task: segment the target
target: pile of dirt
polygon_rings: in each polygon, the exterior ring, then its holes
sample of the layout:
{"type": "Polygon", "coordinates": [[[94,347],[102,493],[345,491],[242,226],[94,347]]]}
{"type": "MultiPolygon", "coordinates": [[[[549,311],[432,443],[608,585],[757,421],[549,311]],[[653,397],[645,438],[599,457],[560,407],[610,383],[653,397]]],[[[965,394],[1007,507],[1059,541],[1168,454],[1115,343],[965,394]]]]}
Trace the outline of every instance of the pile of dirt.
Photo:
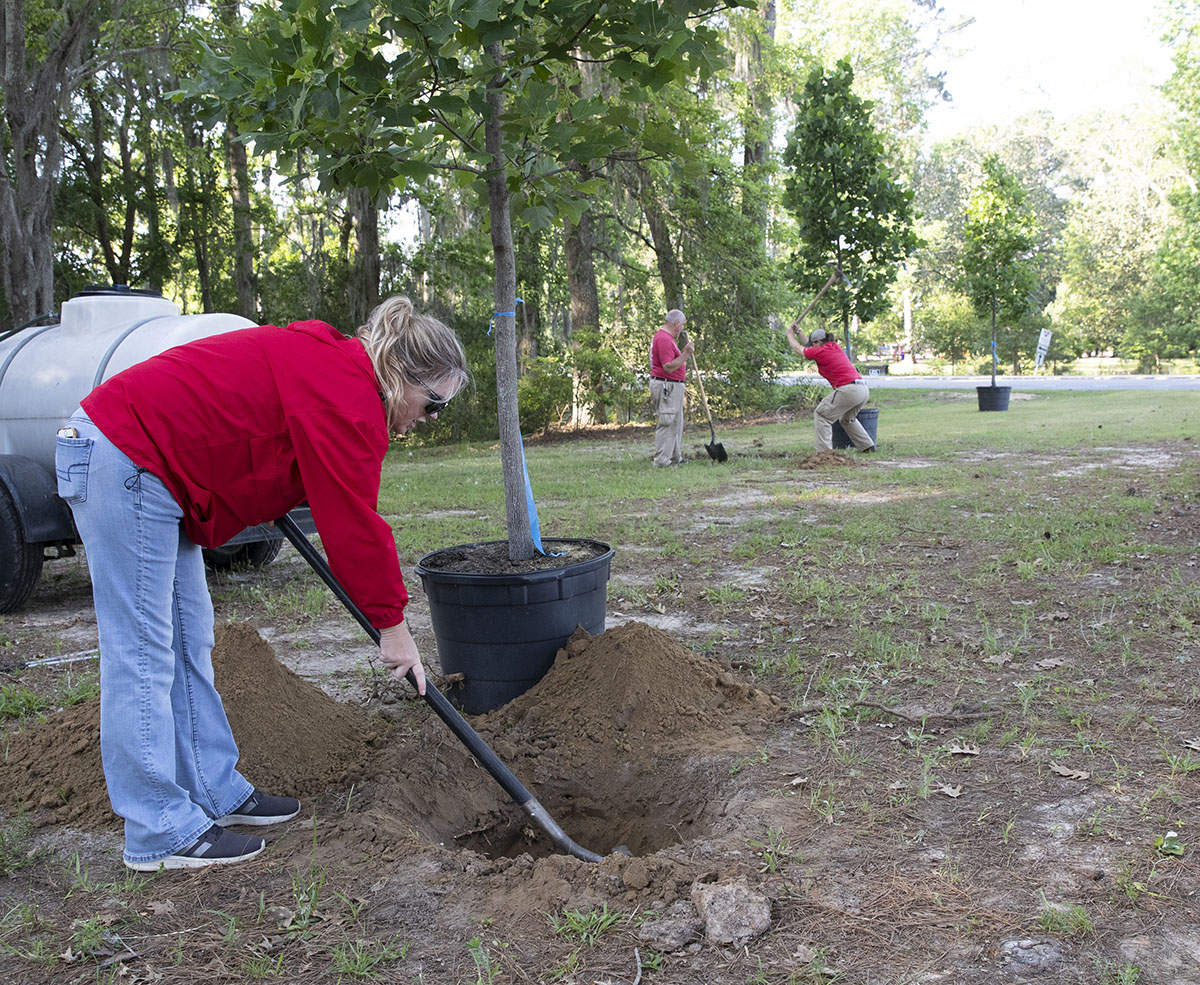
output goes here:
{"type": "Polygon", "coordinates": [[[281,664],[271,646],[247,623],[228,623],[219,629],[213,656],[215,681],[240,751],[239,771],[257,785],[276,793],[313,797],[324,793],[330,788],[361,781],[374,772],[376,752],[384,743],[385,722],[361,707],[337,701],[281,664]]]}
{"type": "Polygon", "coordinates": [[[860,464],[864,464],[845,454],[832,450],[810,453],[796,463],[796,468],[808,470],[830,467],[852,467],[860,464]]]}
{"type": "MultiPolygon", "coordinates": [[[[376,747],[381,745],[381,721],[360,708],[339,703],[279,663],[271,647],[247,624],[230,623],[218,628],[213,652],[214,676],[241,753],[239,768],[250,781],[273,792],[308,797],[323,795],[331,787],[361,780],[372,766],[376,747]]],[[[49,717],[42,723],[7,736],[8,754],[0,765],[0,807],[30,812],[40,823],[68,823],[93,829],[118,824],[107,797],[100,756],[98,699],[88,700],[49,717]]]]}
{"type": "Polygon", "coordinates": [[[747,725],[757,734],[764,722],[781,712],[780,700],[736,679],[731,669],[691,651],[663,631],[636,620],[594,637],[578,628],[559,653],[549,672],[536,686],[501,709],[480,719],[480,726],[518,749],[552,745],[556,756],[565,767],[589,763],[621,769],[633,761],[649,761],[666,751],[709,752],[739,742],[747,725]]]}
{"type": "MultiPolygon", "coordinates": [[[[730,765],[759,744],[765,724],[781,715],[779,700],[737,679],[729,666],[694,653],[662,631],[635,621],[594,637],[578,629],[541,683],[502,709],[474,720],[478,732],[556,821],[581,845],[604,855],[621,843],[642,857],[706,833],[727,810],[730,765]]],[[[328,859],[387,861],[405,857],[423,845],[475,850],[500,864],[526,855],[541,859],[558,851],[434,715],[417,716],[420,724],[382,736],[383,720],[358,707],[341,704],[281,665],[270,647],[249,624],[229,624],[219,629],[213,656],[216,680],[242,754],[241,771],[259,786],[312,801],[337,791],[339,810],[318,810],[316,837],[328,859]]],[[[29,810],[38,822],[100,827],[118,823],[108,805],[99,756],[98,702],[91,700],[10,737],[8,758],[0,767],[0,806],[29,810]]],[[[664,877],[635,891],[661,892],[675,877],[664,877]]],[[[307,839],[292,846],[298,852],[312,851],[307,839]]],[[[524,864],[509,874],[530,872],[524,864]]]]}

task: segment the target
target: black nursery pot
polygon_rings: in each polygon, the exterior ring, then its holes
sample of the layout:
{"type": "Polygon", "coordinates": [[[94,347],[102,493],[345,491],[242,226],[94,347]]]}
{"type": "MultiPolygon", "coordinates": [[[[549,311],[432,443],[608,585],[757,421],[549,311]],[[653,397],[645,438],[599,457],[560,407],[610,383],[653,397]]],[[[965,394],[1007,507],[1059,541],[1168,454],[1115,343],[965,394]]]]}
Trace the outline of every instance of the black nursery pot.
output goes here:
{"type": "MultiPolygon", "coordinates": [[[[865,408],[858,412],[857,419],[869,436],[873,444],[877,444],[877,432],[879,408],[865,408]]],[[[847,449],[853,447],[853,444],[839,421],[834,421],[832,429],[831,444],[834,449],[847,449]]]]}
{"type": "Polygon", "coordinates": [[[978,406],[980,411],[1004,411],[1008,410],[1011,391],[1011,386],[988,386],[977,386],[978,406]]]}
{"type": "MultiPolygon", "coordinates": [[[[593,636],[605,630],[606,591],[614,549],[602,542],[576,539],[544,539],[543,545],[549,554],[562,544],[593,545],[598,556],[561,567],[526,572],[472,573],[438,570],[435,560],[440,551],[423,556],[416,567],[427,596],[443,674],[464,674],[464,686],[448,689],[448,697],[468,714],[481,714],[504,705],[536,684],[552,666],[557,652],[579,625],[593,636]]],[[[460,553],[483,544],[442,549],[460,553]]]]}

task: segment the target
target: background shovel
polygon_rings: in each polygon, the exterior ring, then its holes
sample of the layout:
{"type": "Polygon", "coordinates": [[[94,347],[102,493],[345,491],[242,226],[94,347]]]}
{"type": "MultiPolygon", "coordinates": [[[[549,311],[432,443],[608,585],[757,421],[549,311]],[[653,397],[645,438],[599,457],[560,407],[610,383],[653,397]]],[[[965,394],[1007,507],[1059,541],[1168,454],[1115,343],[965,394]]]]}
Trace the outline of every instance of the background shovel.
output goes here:
{"type": "MultiPolygon", "coordinates": [[[[428,681],[424,700],[468,749],[527,816],[543,830],[553,844],[563,852],[584,861],[599,862],[603,857],[582,847],[570,838],[441,693],[428,681]]],[[[378,646],[381,636],[336,579],[324,558],[311,544],[289,514],[275,521],[276,526],[317,573],[378,646]]],[[[416,678],[410,670],[405,679],[416,688],[416,678]]]]}
{"type": "Polygon", "coordinates": [[[707,401],[700,373],[693,354],[692,363],[708,422],[710,426],[711,443],[704,446],[710,458],[718,462],[725,462],[728,456],[724,446],[716,440],[711,414],[707,401]]]}

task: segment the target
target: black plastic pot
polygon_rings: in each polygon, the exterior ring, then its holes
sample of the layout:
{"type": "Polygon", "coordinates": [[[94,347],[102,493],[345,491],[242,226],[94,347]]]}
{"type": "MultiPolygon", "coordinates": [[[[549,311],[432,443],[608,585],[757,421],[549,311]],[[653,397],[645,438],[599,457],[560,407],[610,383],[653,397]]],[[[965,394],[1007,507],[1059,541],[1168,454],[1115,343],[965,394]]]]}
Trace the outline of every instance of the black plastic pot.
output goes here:
{"type": "Polygon", "coordinates": [[[1004,411],[1008,409],[1012,386],[988,386],[977,386],[978,406],[980,411],[1004,411]]]}
{"type": "MultiPolygon", "coordinates": [[[[858,411],[857,419],[869,436],[873,444],[877,444],[877,426],[879,412],[878,408],[865,408],[858,411]]],[[[834,421],[832,429],[832,448],[837,449],[847,449],[853,447],[853,444],[839,421],[834,421]]]]}
{"type": "MultiPolygon", "coordinates": [[[[543,540],[548,554],[561,544],[594,544],[601,552],[597,557],[562,567],[527,572],[487,574],[444,571],[428,565],[440,551],[422,557],[416,567],[427,596],[442,670],[446,674],[462,673],[465,679],[463,686],[449,689],[448,696],[467,713],[480,714],[500,707],[534,686],[552,666],[557,652],[579,625],[594,636],[605,630],[606,590],[614,549],[602,542],[574,539],[543,540]]],[[[481,544],[444,549],[459,552],[481,544]]]]}

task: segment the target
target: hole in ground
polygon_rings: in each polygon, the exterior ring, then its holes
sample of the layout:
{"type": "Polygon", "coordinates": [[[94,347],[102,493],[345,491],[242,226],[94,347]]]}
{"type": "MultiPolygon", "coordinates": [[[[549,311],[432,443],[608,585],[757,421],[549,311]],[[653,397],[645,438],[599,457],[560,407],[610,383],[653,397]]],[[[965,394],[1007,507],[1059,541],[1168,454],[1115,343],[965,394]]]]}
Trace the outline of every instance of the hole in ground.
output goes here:
{"type": "MultiPolygon", "coordinates": [[[[579,846],[602,856],[622,845],[638,857],[708,834],[727,800],[715,778],[728,775],[728,763],[719,757],[675,757],[661,759],[649,769],[589,774],[569,778],[543,779],[530,790],[551,818],[579,846]]],[[[483,771],[465,758],[458,764],[452,750],[442,749],[438,757],[441,767],[435,776],[409,777],[391,790],[410,805],[398,808],[423,836],[434,842],[474,851],[494,859],[527,854],[539,858],[562,853],[536,822],[524,814],[483,771]]]]}
{"type": "MultiPolygon", "coordinates": [[[[695,786],[684,795],[666,793],[660,784],[651,782],[639,786],[618,784],[563,789],[539,799],[551,817],[567,835],[580,846],[600,855],[606,855],[623,845],[633,856],[644,856],[708,833],[711,827],[711,805],[721,799],[709,795],[703,786],[695,786]]],[[[503,818],[487,829],[464,832],[454,837],[454,843],[493,858],[512,857],[527,853],[536,858],[562,852],[532,819],[522,816],[516,819],[503,818]]]]}

